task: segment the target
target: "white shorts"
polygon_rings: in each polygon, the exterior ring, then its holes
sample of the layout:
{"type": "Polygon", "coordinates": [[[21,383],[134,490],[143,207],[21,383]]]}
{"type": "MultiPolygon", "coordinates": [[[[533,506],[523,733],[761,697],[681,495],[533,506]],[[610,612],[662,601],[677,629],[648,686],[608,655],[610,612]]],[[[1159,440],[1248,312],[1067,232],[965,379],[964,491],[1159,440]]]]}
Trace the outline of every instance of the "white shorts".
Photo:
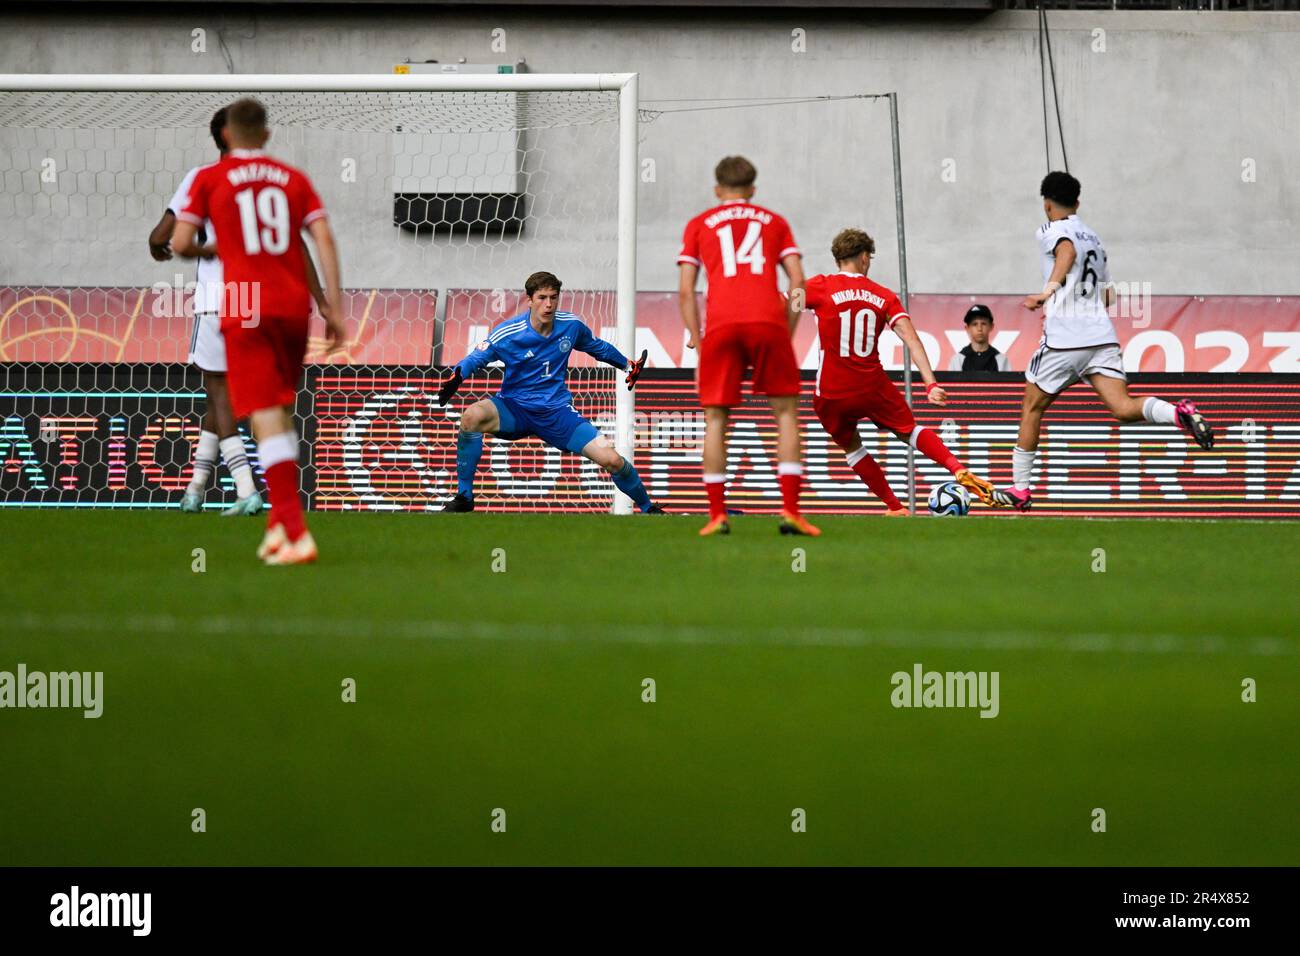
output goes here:
{"type": "Polygon", "coordinates": [[[1026,380],[1048,394],[1057,394],[1087,376],[1100,374],[1126,381],[1120,349],[1115,343],[1100,346],[1074,349],[1053,349],[1041,344],[1029,361],[1025,374],[1026,380]]]}
{"type": "Polygon", "coordinates": [[[224,373],[228,370],[224,337],[220,329],[220,321],[216,313],[209,312],[196,314],[189,348],[188,361],[204,371],[224,373]]]}

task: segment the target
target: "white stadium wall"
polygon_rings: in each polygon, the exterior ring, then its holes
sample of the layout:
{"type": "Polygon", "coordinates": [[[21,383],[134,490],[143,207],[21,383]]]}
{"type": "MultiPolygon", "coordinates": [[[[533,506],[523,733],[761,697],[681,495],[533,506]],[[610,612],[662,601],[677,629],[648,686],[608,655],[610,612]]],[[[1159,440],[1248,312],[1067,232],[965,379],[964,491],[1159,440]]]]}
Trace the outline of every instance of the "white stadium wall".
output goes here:
{"type": "MultiPolygon", "coordinates": [[[[388,72],[403,59],[484,62],[526,60],[532,72],[638,71],[647,109],[679,109],[689,97],[747,98],[899,91],[910,285],[915,292],[1006,293],[1036,287],[1040,280],[1032,235],[1042,216],[1035,190],[1045,166],[1035,13],[932,16],[874,13],[740,13],[724,19],[685,11],[652,13],[382,10],[239,8],[223,15],[189,4],[122,13],[52,7],[43,12],[5,12],[0,49],[4,72],[388,72]],[[496,28],[504,31],[505,53],[491,50],[496,28]],[[194,53],[194,30],[203,30],[206,52],[194,53]]],[[[1052,35],[1070,168],[1084,183],[1083,217],[1106,239],[1115,279],[1149,284],[1153,294],[1300,294],[1300,175],[1300,20],[1281,13],[1052,12],[1052,35]]],[[[888,110],[883,103],[849,102],[662,114],[642,128],[642,160],[650,160],[640,194],[639,289],[674,288],[674,256],[683,223],[709,201],[712,164],[726,152],[746,153],[760,168],[758,199],[787,214],[815,272],[829,266],[828,239],[842,225],[861,224],[879,236],[877,279],[896,282],[888,110]]],[[[483,273],[449,280],[401,273],[384,241],[341,237],[347,277],[399,286],[515,286],[523,276],[483,273]]],[[[129,286],[157,282],[159,266],[141,255],[84,267],[87,274],[31,278],[48,283],[129,286]]],[[[549,189],[576,193],[590,175],[579,160],[552,175],[549,189]]],[[[535,263],[561,272],[564,263],[535,263]]]]}

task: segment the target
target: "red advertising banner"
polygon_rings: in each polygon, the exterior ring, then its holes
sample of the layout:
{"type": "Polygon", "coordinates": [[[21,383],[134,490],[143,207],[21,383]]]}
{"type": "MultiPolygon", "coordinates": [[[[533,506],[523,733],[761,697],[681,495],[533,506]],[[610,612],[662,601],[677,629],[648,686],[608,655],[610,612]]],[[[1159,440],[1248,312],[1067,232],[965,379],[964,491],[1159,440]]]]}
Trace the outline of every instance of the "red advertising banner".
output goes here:
{"type": "MultiPolygon", "coordinates": [[[[1300,296],[1149,296],[1121,293],[1112,311],[1127,370],[1147,372],[1253,372],[1300,373],[1300,296]]],[[[1009,357],[1011,369],[1023,371],[1041,336],[1042,312],[1030,313],[1021,306],[1022,296],[994,295],[988,296],[917,294],[910,297],[909,309],[932,364],[941,371],[968,341],[963,321],[966,310],[977,300],[989,306],[995,317],[992,344],[1009,357]]],[[[447,365],[459,360],[496,324],[524,308],[517,293],[462,289],[448,291],[448,309],[439,361],[447,365]]],[[[694,368],[697,356],[685,347],[685,334],[679,317],[676,292],[642,292],[637,295],[637,350],[648,349],[650,368],[694,368]]],[[[581,314],[602,337],[614,339],[615,313],[612,293],[566,292],[560,307],[581,314]]],[[[797,330],[793,341],[803,369],[817,368],[815,326],[808,314],[797,330]]],[[[887,369],[902,368],[902,343],[891,331],[880,337],[880,354],[887,369]]]]}
{"type": "MultiPolygon", "coordinates": [[[[1045,418],[1035,491],[1036,515],[1093,516],[1300,518],[1300,376],[1143,376],[1134,381],[1134,393],[1195,400],[1217,428],[1216,446],[1203,451],[1172,426],[1114,423],[1084,386],[1069,389],[1045,418]]],[[[204,400],[197,371],[182,365],[104,364],[0,365],[0,506],[175,508],[189,476],[204,400]]],[[[446,408],[437,405],[438,374],[426,367],[309,366],[296,411],[307,450],[304,490],[315,510],[433,511],[455,493],[458,416],[467,403],[499,385],[499,375],[475,376],[446,408]]],[[[652,495],[671,511],[695,514],[706,510],[699,463],[703,421],[689,371],[650,370],[636,387],[635,461],[652,495]]],[[[606,511],[614,494],[608,475],[584,459],[544,446],[535,438],[509,443],[488,438],[476,479],[478,504],[484,511],[606,511]]],[[[1000,485],[1008,484],[1023,382],[1010,374],[974,380],[942,375],[953,401],[942,409],[917,401],[919,423],[935,430],[965,464],[1000,485]]],[[[774,513],[780,508],[772,417],[763,403],[750,399],[736,410],[729,448],[730,503],[746,512],[774,513]]],[[[806,486],[803,505],[812,513],[878,513],[881,509],[815,420],[807,387],[802,408],[806,486]]],[[[610,435],[616,375],[583,371],[571,378],[577,409],[610,435]]],[[[859,433],[899,494],[906,490],[908,446],[864,424],[859,433]]],[[[918,501],[949,474],[918,455],[918,501]]],[[[235,493],[223,471],[206,504],[213,509],[232,504],[235,493]]],[[[1002,514],[976,504],[972,515],[1002,514]]]]}
{"type": "MultiPolygon", "coordinates": [[[[1145,423],[1119,426],[1085,387],[1069,390],[1050,410],[1043,429],[1034,512],[1062,516],[1300,518],[1300,379],[1254,376],[1207,378],[1154,376],[1134,384],[1136,393],[1195,400],[1219,430],[1215,449],[1203,452],[1176,428],[1145,423]]],[[[315,426],[313,507],[326,509],[435,510],[456,491],[455,437],[461,397],[444,409],[436,403],[437,375],[396,376],[381,370],[321,370],[310,395],[315,426]]],[[[648,372],[636,389],[636,464],[653,497],[671,511],[700,513],[707,510],[699,465],[703,420],[689,373],[648,372]]],[[[477,478],[477,502],[486,511],[608,510],[613,492],[607,478],[593,464],[528,439],[509,443],[489,438],[477,478]]],[[[935,430],[966,465],[1001,485],[1008,485],[1023,383],[1011,374],[977,382],[944,376],[953,401],[944,409],[917,402],[918,422],[935,430]]],[[[735,412],[729,450],[729,503],[747,512],[774,513],[780,509],[773,421],[764,403],[750,399],[735,412]]],[[[817,422],[806,389],[802,408],[806,475],[805,509],[813,513],[872,513],[882,511],[817,422]]],[[[859,432],[900,495],[906,489],[908,445],[864,423],[859,432]]],[[[613,424],[592,411],[611,407],[601,388],[575,389],[580,409],[609,434],[613,424]]],[[[945,470],[917,456],[920,508],[931,485],[951,479],[945,470]]],[[[995,514],[976,504],[973,514],[995,514]]]]}
{"type": "MultiPolygon", "coordinates": [[[[0,362],[90,362],[165,363],[186,361],[191,334],[190,291],[179,275],[176,285],[161,283],[149,288],[48,288],[0,287],[0,362]]],[[[326,359],[323,320],[313,318],[307,361],[334,364],[430,364],[434,339],[437,293],[430,290],[365,289],[344,291],[348,335],[345,350],[326,359]]]]}

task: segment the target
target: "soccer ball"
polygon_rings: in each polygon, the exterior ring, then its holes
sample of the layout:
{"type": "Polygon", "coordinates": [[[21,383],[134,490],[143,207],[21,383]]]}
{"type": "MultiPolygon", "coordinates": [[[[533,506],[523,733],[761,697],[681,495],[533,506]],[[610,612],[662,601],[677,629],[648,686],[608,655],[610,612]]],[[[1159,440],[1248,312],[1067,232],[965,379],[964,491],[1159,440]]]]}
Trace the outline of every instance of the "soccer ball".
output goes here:
{"type": "Polygon", "coordinates": [[[932,514],[938,516],[963,516],[968,513],[970,505],[970,498],[966,488],[955,482],[946,482],[933,487],[928,500],[929,509],[932,514]]]}

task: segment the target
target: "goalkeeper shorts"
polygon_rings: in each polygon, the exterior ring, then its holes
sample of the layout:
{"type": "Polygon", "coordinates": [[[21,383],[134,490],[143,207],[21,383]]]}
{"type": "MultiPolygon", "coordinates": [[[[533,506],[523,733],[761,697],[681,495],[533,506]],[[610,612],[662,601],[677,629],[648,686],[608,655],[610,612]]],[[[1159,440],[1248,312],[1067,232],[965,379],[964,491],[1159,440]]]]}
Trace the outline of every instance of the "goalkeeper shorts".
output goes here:
{"type": "Polygon", "coordinates": [[[499,413],[500,427],[494,437],[510,441],[534,436],[554,447],[578,453],[599,435],[599,431],[570,405],[552,407],[527,405],[496,394],[490,398],[499,413]]]}

